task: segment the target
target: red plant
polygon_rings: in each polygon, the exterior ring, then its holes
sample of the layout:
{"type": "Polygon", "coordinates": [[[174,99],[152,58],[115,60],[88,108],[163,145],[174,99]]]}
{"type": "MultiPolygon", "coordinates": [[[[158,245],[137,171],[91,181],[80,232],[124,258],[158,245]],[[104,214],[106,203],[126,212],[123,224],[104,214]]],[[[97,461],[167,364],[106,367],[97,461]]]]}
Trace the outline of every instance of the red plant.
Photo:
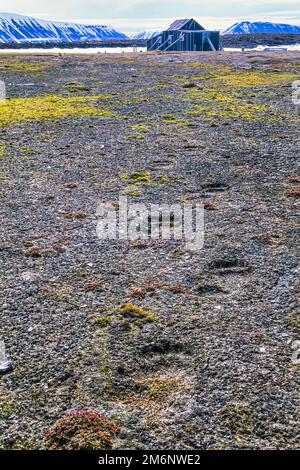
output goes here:
{"type": "Polygon", "coordinates": [[[187,286],[181,285],[173,285],[169,286],[165,286],[164,289],[175,294],[185,293],[187,290],[187,286]]]}
{"type": "Polygon", "coordinates": [[[204,205],[204,209],[209,210],[215,210],[217,209],[215,204],[209,201],[206,201],[202,204],[204,205]]]}
{"type": "Polygon", "coordinates": [[[68,413],[56,422],[47,434],[45,440],[46,448],[50,450],[104,450],[112,448],[112,437],[121,431],[113,422],[96,411],[74,411],[68,413]]]}
{"type": "Polygon", "coordinates": [[[132,298],[144,298],[146,296],[147,292],[147,290],[142,288],[138,288],[133,290],[128,293],[128,296],[132,298]]]}
{"type": "Polygon", "coordinates": [[[288,194],[289,197],[300,197],[300,187],[295,187],[291,189],[288,194]]]}

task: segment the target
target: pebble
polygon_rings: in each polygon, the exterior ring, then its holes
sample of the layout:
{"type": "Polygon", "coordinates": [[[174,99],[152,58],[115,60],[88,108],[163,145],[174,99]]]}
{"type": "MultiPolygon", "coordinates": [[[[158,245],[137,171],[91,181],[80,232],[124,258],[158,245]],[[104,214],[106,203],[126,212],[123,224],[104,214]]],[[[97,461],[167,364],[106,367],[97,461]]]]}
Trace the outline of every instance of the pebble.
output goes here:
{"type": "Polygon", "coordinates": [[[35,273],[31,272],[25,272],[21,274],[21,279],[26,282],[30,282],[32,281],[37,277],[35,273]]]}
{"type": "Polygon", "coordinates": [[[0,375],[4,375],[8,373],[12,372],[13,369],[12,362],[8,360],[4,360],[4,361],[0,363],[0,375]]]}

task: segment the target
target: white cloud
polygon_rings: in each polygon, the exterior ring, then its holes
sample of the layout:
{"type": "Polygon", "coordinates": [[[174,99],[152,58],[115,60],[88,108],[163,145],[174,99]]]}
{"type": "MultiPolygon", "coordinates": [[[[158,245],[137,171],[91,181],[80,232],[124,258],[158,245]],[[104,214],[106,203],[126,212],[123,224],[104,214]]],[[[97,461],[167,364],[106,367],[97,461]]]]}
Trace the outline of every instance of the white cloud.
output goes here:
{"type": "Polygon", "coordinates": [[[183,1],[176,0],[50,0],[1,0],[0,10],[34,16],[44,19],[63,21],[75,20],[85,23],[109,24],[122,31],[129,32],[135,32],[143,30],[160,30],[169,25],[171,21],[179,17],[187,17],[192,16],[199,20],[205,27],[213,29],[224,28],[241,19],[258,20],[300,24],[300,17],[299,0],[258,0],[214,0],[205,3],[198,0],[187,0],[183,1]]]}

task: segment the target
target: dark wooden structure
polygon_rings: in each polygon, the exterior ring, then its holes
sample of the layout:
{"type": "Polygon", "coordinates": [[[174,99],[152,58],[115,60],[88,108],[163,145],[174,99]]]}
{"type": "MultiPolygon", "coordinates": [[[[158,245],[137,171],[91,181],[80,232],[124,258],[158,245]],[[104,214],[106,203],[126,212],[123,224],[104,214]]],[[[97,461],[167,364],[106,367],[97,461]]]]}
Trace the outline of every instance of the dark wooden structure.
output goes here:
{"type": "Polygon", "coordinates": [[[166,30],[155,36],[147,41],[147,50],[150,51],[174,52],[195,51],[212,51],[219,50],[220,40],[220,33],[217,31],[209,31],[204,28],[197,22],[193,19],[184,19],[180,20],[177,20],[166,30]]]}

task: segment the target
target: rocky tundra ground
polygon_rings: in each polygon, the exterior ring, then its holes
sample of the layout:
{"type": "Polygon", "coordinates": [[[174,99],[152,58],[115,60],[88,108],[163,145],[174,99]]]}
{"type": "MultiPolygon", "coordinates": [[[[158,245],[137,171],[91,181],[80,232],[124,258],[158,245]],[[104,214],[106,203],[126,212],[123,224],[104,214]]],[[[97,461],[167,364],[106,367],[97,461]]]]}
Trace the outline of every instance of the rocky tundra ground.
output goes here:
{"type": "Polygon", "coordinates": [[[0,57],[0,79],[5,82],[8,99],[0,104],[1,230],[1,337],[14,370],[0,376],[0,449],[89,448],[142,449],[289,449],[299,447],[299,364],[294,351],[300,336],[299,307],[299,206],[300,186],[299,163],[299,113],[292,99],[292,83],[299,78],[300,58],[299,53],[217,53],[180,54],[4,55],[0,57]],[[129,203],[164,204],[202,203],[205,208],[205,241],[203,249],[191,252],[181,240],[101,241],[96,234],[98,203],[117,209],[120,195],[127,195],[129,203]],[[63,425],[69,434],[63,443],[58,431],[63,425]],[[87,436],[77,421],[87,423],[87,436]]]}

